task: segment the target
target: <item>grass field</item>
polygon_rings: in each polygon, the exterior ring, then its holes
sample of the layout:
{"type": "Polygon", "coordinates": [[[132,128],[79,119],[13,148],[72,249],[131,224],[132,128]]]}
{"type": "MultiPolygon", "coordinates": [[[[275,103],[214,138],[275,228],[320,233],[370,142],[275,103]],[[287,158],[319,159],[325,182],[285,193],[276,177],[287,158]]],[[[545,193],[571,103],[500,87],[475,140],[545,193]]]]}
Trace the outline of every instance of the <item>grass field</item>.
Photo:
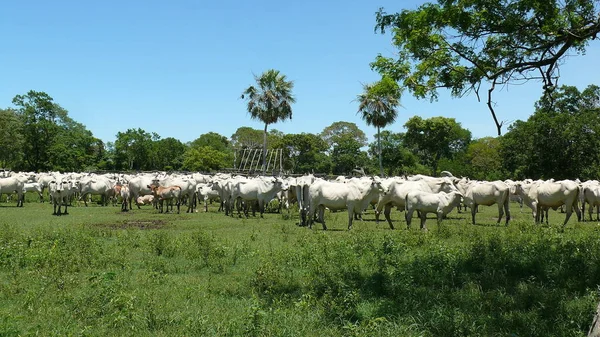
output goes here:
{"type": "Polygon", "coordinates": [[[452,212],[439,229],[434,219],[428,219],[429,232],[419,231],[417,221],[406,231],[402,213],[393,211],[397,229],[392,231],[384,222],[376,224],[371,211],[348,232],[346,213],[326,213],[329,231],[322,231],[318,223],[313,230],[296,226],[298,214],[266,214],[264,219],[227,218],[212,206],[207,213],[158,214],[149,207],[122,214],[119,207],[70,207],[68,216],[52,217],[52,205],[28,202],[23,209],[0,203],[0,336],[40,335],[45,336],[437,336],[586,336],[597,300],[600,280],[600,223],[592,222],[577,223],[575,216],[562,232],[563,214],[551,211],[550,226],[532,225],[531,213],[512,204],[513,221],[508,227],[495,225],[496,207],[481,207],[477,225],[472,226],[468,215],[452,212]]]}

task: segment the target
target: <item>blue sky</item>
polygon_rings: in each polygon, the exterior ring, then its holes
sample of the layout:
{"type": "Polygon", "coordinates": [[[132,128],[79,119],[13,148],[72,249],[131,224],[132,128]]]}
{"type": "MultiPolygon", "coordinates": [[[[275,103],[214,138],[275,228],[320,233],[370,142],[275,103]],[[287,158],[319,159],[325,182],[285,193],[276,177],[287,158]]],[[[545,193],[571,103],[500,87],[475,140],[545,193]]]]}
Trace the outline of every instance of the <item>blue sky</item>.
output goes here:
{"type": "MultiPolygon", "coordinates": [[[[343,120],[356,123],[373,140],[374,128],[369,127],[356,115],[357,103],[353,100],[361,92],[362,84],[377,80],[380,76],[369,69],[369,64],[379,52],[390,57],[394,52],[390,35],[374,34],[375,13],[380,6],[391,12],[416,8],[423,1],[320,1],[310,0],[289,2],[268,0],[246,1],[154,1],[21,1],[3,0],[0,21],[2,48],[0,55],[0,107],[9,107],[14,96],[31,90],[44,91],[68,111],[73,119],[84,124],[97,137],[105,141],[114,141],[117,132],[135,128],[158,133],[162,138],[174,137],[184,142],[192,141],[202,134],[211,131],[230,137],[239,126],[263,127],[260,123],[250,120],[239,94],[253,82],[253,76],[271,68],[278,69],[295,82],[296,103],[293,107],[293,120],[270,126],[286,133],[318,132],[335,121],[343,120]]],[[[439,101],[416,100],[407,93],[403,98],[397,121],[386,129],[399,132],[408,118],[417,115],[427,118],[435,116],[454,117],[477,138],[496,135],[496,128],[484,102],[479,103],[474,95],[454,100],[442,89],[439,101]]],[[[508,123],[529,117],[541,93],[541,83],[531,83],[502,90],[495,95],[497,116],[508,123]]],[[[599,80],[600,43],[591,43],[586,55],[569,58],[561,69],[561,84],[574,85],[582,89],[599,80]]]]}

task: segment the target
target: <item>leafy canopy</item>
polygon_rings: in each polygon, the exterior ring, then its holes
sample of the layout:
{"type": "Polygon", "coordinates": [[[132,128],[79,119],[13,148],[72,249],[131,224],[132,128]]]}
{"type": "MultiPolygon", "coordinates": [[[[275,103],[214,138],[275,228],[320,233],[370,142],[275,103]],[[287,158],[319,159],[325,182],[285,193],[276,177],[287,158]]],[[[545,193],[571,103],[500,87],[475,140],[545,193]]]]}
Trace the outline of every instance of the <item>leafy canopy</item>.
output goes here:
{"type": "Polygon", "coordinates": [[[471,140],[471,132],[460,125],[454,118],[438,117],[434,117],[427,119],[423,119],[418,116],[414,116],[407,121],[404,126],[407,130],[405,137],[405,143],[407,147],[411,148],[416,155],[420,157],[422,164],[430,167],[434,176],[437,174],[439,161],[443,158],[451,159],[456,154],[465,151],[471,140]]]}
{"type": "Polygon", "coordinates": [[[401,91],[396,81],[388,76],[383,76],[381,80],[374,83],[363,85],[363,92],[356,97],[359,104],[358,112],[368,125],[383,128],[397,119],[397,108],[400,104],[401,91]]]}
{"type": "Polygon", "coordinates": [[[288,81],[285,75],[280,73],[278,70],[270,69],[259,76],[255,75],[256,86],[251,85],[242,93],[241,98],[247,100],[247,110],[250,114],[251,118],[259,120],[267,125],[275,123],[279,121],[292,118],[292,110],[291,105],[296,101],[292,94],[292,90],[294,85],[293,81],[288,81]]]}
{"type": "Polygon", "coordinates": [[[600,87],[591,84],[583,92],[572,86],[561,86],[548,97],[542,97],[536,104],[536,112],[525,121],[518,121],[512,124],[507,133],[502,137],[500,151],[503,163],[507,170],[514,178],[571,179],[578,178],[583,180],[596,179],[599,173],[600,159],[600,136],[600,87]],[[550,101],[554,102],[550,107],[550,101]]]}
{"type": "Polygon", "coordinates": [[[397,58],[384,57],[380,54],[372,64],[372,68],[397,80],[417,98],[437,99],[437,88],[449,88],[453,96],[460,97],[474,91],[478,98],[482,86],[487,89],[487,104],[500,135],[503,123],[498,121],[493,107],[492,94],[496,87],[521,83],[531,80],[542,82],[546,93],[553,91],[559,76],[559,67],[566,57],[573,54],[583,54],[590,40],[595,39],[600,27],[599,1],[593,0],[438,0],[438,3],[427,3],[414,10],[404,10],[399,13],[388,14],[381,8],[376,14],[376,31],[383,33],[387,30],[392,31],[394,45],[398,48],[397,58]]]}

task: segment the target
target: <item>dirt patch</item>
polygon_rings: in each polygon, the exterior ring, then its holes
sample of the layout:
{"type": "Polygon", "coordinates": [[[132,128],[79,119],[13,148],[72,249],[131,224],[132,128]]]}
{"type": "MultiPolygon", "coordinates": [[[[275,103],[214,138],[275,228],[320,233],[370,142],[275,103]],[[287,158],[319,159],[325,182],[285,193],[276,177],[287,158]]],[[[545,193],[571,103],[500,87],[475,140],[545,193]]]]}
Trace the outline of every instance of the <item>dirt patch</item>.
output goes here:
{"type": "Polygon", "coordinates": [[[160,229],[164,227],[164,226],[168,224],[165,220],[125,220],[119,223],[107,224],[101,224],[97,226],[106,227],[112,229],[134,229],[147,230],[160,229]]]}

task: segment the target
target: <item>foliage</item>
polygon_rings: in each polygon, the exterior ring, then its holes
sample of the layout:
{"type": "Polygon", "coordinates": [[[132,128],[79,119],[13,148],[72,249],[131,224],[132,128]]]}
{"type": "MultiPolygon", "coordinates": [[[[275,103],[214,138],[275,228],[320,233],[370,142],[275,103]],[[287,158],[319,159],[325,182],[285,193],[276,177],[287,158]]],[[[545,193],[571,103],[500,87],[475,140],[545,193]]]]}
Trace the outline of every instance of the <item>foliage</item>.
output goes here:
{"type": "Polygon", "coordinates": [[[247,100],[247,110],[252,119],[257,119],[265,124],[264,130],[263,151],[263,174],[266,169],[267,131],[268,125],[272,124],[292,118],[292,110],[291,106],[295,101],[292,91],[294,85],[292,81],[288,81],[285,75],[274,69],[270,69],[258,76],[254,76],[257,86],[252,85],[245,89],[240,98],[247,100]]]}
{"type": "Polygon", "coordinates": [[[209,132],[199,136],[199,137],[190,143],[190,147],[199,147],[208,146],[218,151],[223,152],[231,152],[231,144],[228,138],[215,132],[209,132]]]}
{"type": "MultiPolygon", "coordinates": [[[[13,104],[18,107],[17,112],[22,121],[22,156],[24,160],[18,169],[22,170],[43,171],[52,169],[65,170],[80,170],[94,164],[102,155],[102,142],[97,139],[81,124],[74,121],[68,116],[68,112],[59,105],[53,102],[53,98],[44,92],[31,91],[24,95],[16,95],[13,99],[13,104]]],[[[15,140],[19,142],[19,136],[15,140]]]]}
{"type": "Polygon", "coordinates": [[[507,171],[516,178],[524,178],[587,179],[595,179],[599,173],[600,155],[597,150],[600,144],[600,88],[592,84],[580,92],[577,88],[570,86],[562,86],[549,97],[542,97],[536,104],[536,112],[526,121],[516,121],[502,138],[501,143],[501,156],[507,171]]]}
{"type": "Polygon", "coordinates": [[[422,164],[428,166],[431,170],[431,174],[435,176],[437,174],[439,161],[443,158],[451,159],[455,155],[461,152],[465,151],[471,139],[471,132],[462,128],[460,123],[456,122],[454,118],[438,117],[434,117],[427,119],[423,119],[417,115],[408,120],[405,124],[407,131],[405,135],[405,143],[420,159],[422,164]]]}
{"type": "Polygon", "coordinates": [[[167,171],[172,170],[178,170],[182,169],[184,152],[187,150],[187,146],[177,139],[170,137],[162,139],[153,142],[152,157],[153,155],[152,166],[154,169],[167,171]]]}
{"type": "Polygon", "coordinates": [[[204,146],[198,147],[194,146],[187,149],[183,156],[183,166],[186,170],[193,171],[198,171],[209,172],[231,167],[233,159],[232,155],[233,154],[219,151],[209,146],[204,146]]]}
{"type": "Polygon", "coordinates": [[[97,163],[101,161],[104,155],[104,145],[102,141],[94,137],[91,131],[87,130],[83,124],[76,122],[67,116],[63,117],[63,124],[58,130],[52,145],[49,149],[50,157],[50,165],[54,170],[58,170],[64,172],[79,172],[95,167],[97,163]]]}
{"type": "Polygon", "coordinates": [[[286,134],[278,141],[272,143],[274,147],[280,148],[284,148],[284,157],[286,160],[283,167],[293,173],[321,173],[330,174],[332,162],[326,152],[329,146],[320,136],[309,133],[302,133],[300,134],[286,134]]]}
{"type": "Polygon", "coordinates": [[[24,126],[16,111],[12,109],[0,109],[0,167],[5,168],[17,168],[23,159],[23,151],[24,141],[23,130],[24,126]]]}
{"type": "Polygon", "coordinates": [[[259,130],[248,127],[242,126],[244,127],[239,127],[236,131],[231,137],[232,146],[236,149],[257,149],[261,147],[262,140],[264,135],[262,130],[259,130]]]}
{"type": "Polygon", "coordinates": [[[350,175],[354,169],[366,166],[369,161],[368,155],[365,151],[361,151],[361,143],[350,134],[343,134],[336,137],[336,142],[330,156],[333,166],[332,170],[334,174],[345,175],[350,175]]]}
{"type": "Polygon", "coordinates": [[[500,138],[484,137],[473,141],[469,144],[466,153],[467,166],[469,167],[469,171],[467,175],[473,179],[484,180],[490,180],[490,181],[502,179],[502,171],[503,163],[500,154],[500,138]]]}
{"type": "Polygon", "coordinates": [[[342,121],[338,121],[331,124],[331,125],[324,128],[320,135],[327,143],[329,147],[330,152],[334,147],[337,144],[345,138],[353,138],[357,141],[360,146],[358,147],[362,147],[367,145],[367,137],[363,131],[359,129],[355,123],[342,121]]]}
{"type": "Polygon", "coordinates": [[[116,140],[114,144],[115,150],[115,161],[116,169],[121,170],[148,170],[152,169],[152,152],[154,147],[154,143],[161,137],[155,133],[150,133],[139,128],[137,129],[129,129],[124,132],[118,132],[116,136],[116,140]]]}
{"type": "Polygon", "coordinates": [[[377,156],[379,160],[379,165],[380,175],[384,175],[382,159],[381,134],[381,128],[385,128],[389,124],[395,122],[397,115],[397,108],[400,104],[399,100],[401,95],[401,91],[396,81],[387,76],[383,76],[381,80],[372,84],[367,84],[363,86],[363,92],[357,98],[359,105],[358,112],[366,123],[377,128],[377,139],[378,145],[377,156]]]}
{"type": "MultiPolygon", "coordinates": [[[[389,176],[417,173],[413,171],[416,167],[419,159],[405,146],[404,141],[405,133],[394,133],[388,130],[383,130],[381,133],[381,141],[382,163],[386,175],[389,176]]],[[[377,141],[369,144],[368,154],[373,158],[377,157],[378,150],[377,147],[377,141]]],[[[417,172],[421,174],[425,172],[417,172]]]]}
{"type": "Polygon", "coordinates": [[[481,87],[489,84],[487,104],[500,135],[503,123],[498,121],[492,103],[492,93],[496,86],[516,84],[531,80],[541,81],[547,94],[552,92],[559,77],[559,66],[568,55],[584,53],[588,43],[595,38],[600,29],[600,19],[598,2],[594,0],[524,0],[493,2],[482,0],[438,0],[438,3],[426,3],[414,10],[404,10],[400,13],[388,14],[381,8],[376,16],[376,31],[392,30],[393,43],[398,49],[398,57],[394,59],[379,55],[371,65],[380,73],[391,76],[418,98],[437,98],[437,88],[448,88],[456,98],[474,91],[478,97],[481,87]]]}

